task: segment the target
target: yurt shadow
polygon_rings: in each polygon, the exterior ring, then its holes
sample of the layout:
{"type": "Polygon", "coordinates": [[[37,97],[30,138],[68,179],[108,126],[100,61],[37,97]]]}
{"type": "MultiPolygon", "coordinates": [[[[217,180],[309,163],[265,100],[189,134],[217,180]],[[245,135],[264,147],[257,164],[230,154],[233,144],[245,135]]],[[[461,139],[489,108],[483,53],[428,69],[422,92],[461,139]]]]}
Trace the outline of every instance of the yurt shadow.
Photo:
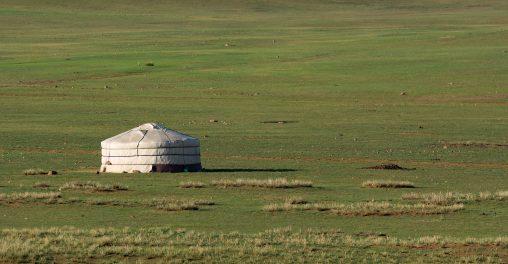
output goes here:
{"type": "Polygon", "coordinates": [[[213,173],[220,172],[293,172],[298,170],[293,169],[279,168],[273,168],[275,169],[270,168],[266,169],[248,168],[214,168],[210,169],[206,168],[202,168],[202,172],[208,173],[207,172],[213,173]]]}

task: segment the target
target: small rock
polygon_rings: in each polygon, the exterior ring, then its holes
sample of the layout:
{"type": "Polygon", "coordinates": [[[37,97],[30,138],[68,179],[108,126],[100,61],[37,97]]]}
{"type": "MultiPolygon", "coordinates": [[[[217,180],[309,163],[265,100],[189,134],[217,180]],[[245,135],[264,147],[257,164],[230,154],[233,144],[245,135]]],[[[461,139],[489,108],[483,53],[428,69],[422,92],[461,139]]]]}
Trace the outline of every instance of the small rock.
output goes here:
{"type": "Polygon", "coordinates": [[[229,47],[229,44],[227,43],[224,44],[225,47],[229,47]]]}
{"type": "Polygon", "coordinates": [[[401,92],[400,95],[403,96],[407,95],[407,93],[405,92],[401,92]]]}
{"type": "Polygon", "coordinates": [[[443,149],[447,149],[448,147],[449,146],[445,145],[444,144],[443,149]]]}
{"type": "Polygon", "coordinates": [[[219,121],[215,119],[214,119],[210,119],[209,122],[211,123],[215,123],[219,121]]]}
{"type": "Polygon", "coordinates": [[[57,171],[49,170],[51,171],[48,171],[47,175],[57,175],[58,174],[57,171]]]}

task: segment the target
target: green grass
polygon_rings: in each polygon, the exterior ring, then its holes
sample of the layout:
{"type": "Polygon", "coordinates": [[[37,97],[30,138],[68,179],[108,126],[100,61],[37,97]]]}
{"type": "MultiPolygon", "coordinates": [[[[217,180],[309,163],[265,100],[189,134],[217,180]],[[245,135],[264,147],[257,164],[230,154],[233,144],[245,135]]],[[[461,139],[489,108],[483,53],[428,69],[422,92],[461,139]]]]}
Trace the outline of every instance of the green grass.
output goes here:
{"type": "MultiPolygon", "coordinates": [[[[381,233],[403,240],[437,235],[461,240],[467,237],[492,239],[507,232],[508,205],[506,199],[485,199],[480,202],[465,202],[463,210],[443,215],[342,216],[310,210],[269,213],[262,210],[263,205],[279,203],[289,196],[318,203],[357,204],[371,202],[406,203],[409,190],[401,188],[361,188],[364,181],[409,181],[415,183],[416,199],[425,202],[431,193],[494,194],[507,186],[508,132],[508,2],[501,0],[449,0],[267,1],[181,0],[136,2],[131,0],[103,1],[66,1],[0,0],[0,193],[5,195],[38,191],[53,192],[68,182],[99,182],[104,185],[122,184],[130,190],[119,192],[62,192],[60,199],[111,201],[119,204],[170,197],[182,201],[213,200],[215,205],[195,211],[166,212],[143,206],[87,206],[80,203],[38,204],[29,199],[22,203],[0,205],[0,229],[60,228],[71,225],[83,231],[109,227],[139,229],[155,228],[192,230],[203,234],[239,232],[240,239],[274,228],[291,226],[294,233],[308,228],[334,230],[341,229],[347,236],[362,233],[381,233]],[[200,138],[204,172],[172,174],[96,174],[100,161],[100,141],[146,122],[160,122],[169,127],[200,138]],[[215,188],[211,182],[223,180],[266,180],[278,178],[312,182],[313,188],[215,188]],[[414,170],[368,170],[362,168],[393,163],[414,170]],[[30,168],[59,171],[57,175],[23,175],[30,168]],[[202,182],[208,188],[179,188],[184,182],[202,182]],[[50,186],[42,190],[31,187],[41,181],[50,186]]],[[[344,249],[350,259],[373,259],[369,250],[352,246],[344,249]]],[[[271,254],[257,259],[276,260],[276,254],[271,254]]],[[[454,196],[442,199],[462,200],[467,199],[454,196]]]]}

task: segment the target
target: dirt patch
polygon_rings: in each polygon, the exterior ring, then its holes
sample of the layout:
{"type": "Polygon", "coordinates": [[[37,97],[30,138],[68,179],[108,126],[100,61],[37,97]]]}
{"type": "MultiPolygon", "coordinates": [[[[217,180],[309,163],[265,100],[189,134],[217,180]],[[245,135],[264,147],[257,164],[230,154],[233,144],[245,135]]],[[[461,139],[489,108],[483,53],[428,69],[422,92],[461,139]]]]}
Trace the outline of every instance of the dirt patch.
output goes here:
{"type": "Polygon", "coordinates": [[[380,165],[368,167],[362,167],[362,169],[366,169],[381,170],[416,170],[416,168],[408,168],[402,167],[396,164],[382,164],[380,165]]]}

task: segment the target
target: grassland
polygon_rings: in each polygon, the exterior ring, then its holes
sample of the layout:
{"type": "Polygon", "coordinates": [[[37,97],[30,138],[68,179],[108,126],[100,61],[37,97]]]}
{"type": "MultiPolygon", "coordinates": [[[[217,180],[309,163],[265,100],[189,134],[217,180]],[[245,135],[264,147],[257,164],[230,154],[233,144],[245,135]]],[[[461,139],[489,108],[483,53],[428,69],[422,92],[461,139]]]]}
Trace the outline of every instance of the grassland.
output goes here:
{"type": "Polygon", "coordinates": [[[468,238],[460,239],[436,236],[407,239],[388,237],[384,234],[365,234],[353,236],[337,230],[318,231],[312,229],[301,231],[284,228],[274,229],[254,234],[228,233],[205,233],[182,230],[162,229],[146,229],[136,230],[107,228],[86,230],[64,227],[64,228],[3,230],[0,234],[0,260],[4,259],[29,262],[52,262],[62,260],[54,256],[67,256],[66,259],[77,262],[87,261],[99,261],[105,258],[123,261],[138,262],[146,258],[172,262],[212,262],[217,261],[229,263],[252,263],[256,260],[273,263],[318,262],[355,262],[362,255],[365,261],[383,263],[389,262],[438,263],[460,261],[464,263],[495,262],[502,260],[506,253],[502,250],[508,246],[508,236],[495,239],[486,239],[468,238]]]}
{"type": "Polygon", "coordinates": [[[508,2],[501,0],[459,0],[255,1],[193,0],[147,1],[0,0],[0,197],[6,201],[0,204],[0,261],[91,261],[108,255],[122,261],[163,261],[173,257],[175,262],[196,261],[236,261],[295,262],[328,260],[386,262],[462,261],[467,262],[507,262],[506,245],[508,210],[506,195],[508,164],[508,2]],[[201,139],[204,172],[172,174],[96,174],[100,161],[100,141],[145,122],[158,122],[201,139]],[[263,211],[263,206],[284,204],[287,197],[297,197],[290,206],[302,208],[311,204],[352,206],[367,204],[456,206],[462,204],[462,209],[443,214],[340,215],[316,210],[263,211]],[[265,180],[281,178],[312,183],[312,188],[216,188],[214,181],[265,180]],[[107,186],[128,186],[128,190],[107,193],[58,189],[70,182],[95,182],[107,186]],[[416,188],[361,188],[365,181],[412,182],[416,188]],[[164,211],[189,202],[213,201],[213,206],[193,204],[200,210],[164,211]],[[383,164],[395,164],[416,170],[362,169],[383,164]],[[136,243],[135,237],[146,235],[162,240],[136,243]],[[180,188],[181,183],[202,183],[206,188],[180,188]],[[66,237],[64,244],[53,244],[59,232],[66,237]],[[30,248],[19,238],[30,237],[30,248]],[[75,241],[82,241],[84,248],[74,248],[75,241]],[[423,245],[414,242],[430,240],[434,242],[423,245]],[[57,175],[38,174],[55,170],[57,175]]]}

